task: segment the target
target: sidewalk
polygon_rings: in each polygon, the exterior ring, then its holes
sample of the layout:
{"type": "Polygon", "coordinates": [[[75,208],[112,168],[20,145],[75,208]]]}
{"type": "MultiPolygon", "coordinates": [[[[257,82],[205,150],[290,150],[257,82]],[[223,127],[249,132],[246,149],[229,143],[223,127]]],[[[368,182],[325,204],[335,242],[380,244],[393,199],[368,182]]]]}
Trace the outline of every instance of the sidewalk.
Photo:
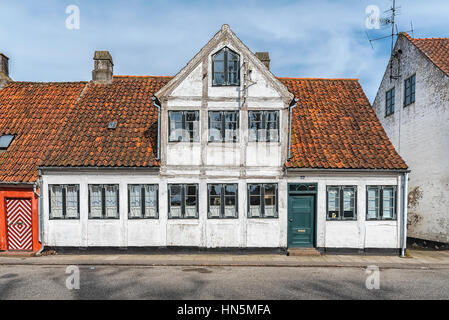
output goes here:
{"type": "Polygon", "coordinates": [[[270,254],[169,254],[65,254],[35,257],[0,257],[0,265],[21,265],[67,265],[142,266],[200,266],[204,267],[219,266],[242,266],[265,267],[365,267],[373,265],[383,268],[406,269],[449,269],[449,251],[408,250],[408,258],[402,258],[395,256],[341,255],[328,254],[319,256],[289,256],[270,254]]]}

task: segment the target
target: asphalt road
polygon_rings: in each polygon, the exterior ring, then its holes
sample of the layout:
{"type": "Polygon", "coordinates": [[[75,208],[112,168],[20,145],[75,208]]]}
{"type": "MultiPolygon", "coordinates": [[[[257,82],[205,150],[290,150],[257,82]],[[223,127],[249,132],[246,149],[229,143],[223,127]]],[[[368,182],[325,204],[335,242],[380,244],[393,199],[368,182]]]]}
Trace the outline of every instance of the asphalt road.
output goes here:
{"type": "Polygon", "coordinates": [[[0,299],[132,299],[283,299],[449,299],[449,269],[429,270],[397,270],[393,269],[381,270],[379,276],[380,289],[367,290],[365,282],[368,276],[364,268],[312,268],[218,267],[203,268],[195,267],[120,267],[111,266],[79,268],[80,290],[66,288],[66,279],[73,274],[66,274],[66,268],[59,266],[0,266],[0,299]]]}

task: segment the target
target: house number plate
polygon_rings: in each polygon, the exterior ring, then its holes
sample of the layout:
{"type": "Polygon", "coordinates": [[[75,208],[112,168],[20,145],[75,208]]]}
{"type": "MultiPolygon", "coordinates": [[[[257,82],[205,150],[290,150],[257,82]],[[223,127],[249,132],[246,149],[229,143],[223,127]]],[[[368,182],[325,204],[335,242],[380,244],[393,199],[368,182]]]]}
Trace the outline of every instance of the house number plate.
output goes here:
{"type": "Polygon", "coordinates": [[[307,231],[304,229],[298,229],[298,233],[304,233],[307,231]]]}

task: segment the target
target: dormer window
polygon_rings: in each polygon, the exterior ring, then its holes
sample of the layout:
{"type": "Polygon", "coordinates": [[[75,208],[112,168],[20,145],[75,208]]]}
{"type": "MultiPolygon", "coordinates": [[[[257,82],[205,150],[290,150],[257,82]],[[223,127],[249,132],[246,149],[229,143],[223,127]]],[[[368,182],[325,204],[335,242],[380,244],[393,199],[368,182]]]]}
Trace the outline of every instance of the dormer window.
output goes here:
{"type": "Polygon", "coordinates": [[[212,82],[214,86],[239,86],[240,82],[240,58],[238,54],[230,49],[226,47],[221,50],[212,56],[212,69],[213,77],[212,82]]]}
{"type": "Polygon", "coordinates": [[[7,150],[11,143],[15,137],[15,135],[1,135],[0,138],[0,150],[7,150]]]}

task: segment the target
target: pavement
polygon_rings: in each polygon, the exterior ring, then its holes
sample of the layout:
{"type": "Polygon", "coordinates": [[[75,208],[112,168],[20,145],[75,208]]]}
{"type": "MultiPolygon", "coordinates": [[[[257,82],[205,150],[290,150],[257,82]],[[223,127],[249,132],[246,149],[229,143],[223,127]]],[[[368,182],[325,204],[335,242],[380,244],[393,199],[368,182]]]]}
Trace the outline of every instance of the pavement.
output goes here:
{"type": "Polygon", "coordinates": [[[289,256],[278,254],[218,254],[206,253],[172,254],[168,253],[160,254],[59,254],[36,257],[18,256],[0,256],[0,266],[17,265],[65,266],[69,265],[86,266],[165,266],[228,267],[354,267],[366,267],[372,265],[385,269],[449,269],[449,251],[411,250],[407,250],[407,257],[374,255],[350,255],[324,254],[320,256],[289,256]]]}

